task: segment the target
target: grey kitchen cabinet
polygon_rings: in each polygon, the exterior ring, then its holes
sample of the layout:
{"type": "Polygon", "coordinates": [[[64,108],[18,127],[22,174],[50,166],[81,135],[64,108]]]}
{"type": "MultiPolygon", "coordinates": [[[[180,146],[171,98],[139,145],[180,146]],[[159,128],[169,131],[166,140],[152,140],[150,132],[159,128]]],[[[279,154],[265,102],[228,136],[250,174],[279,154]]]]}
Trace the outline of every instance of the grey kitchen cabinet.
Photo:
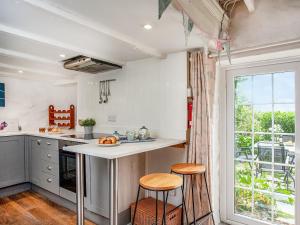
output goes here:
{"type": "Polygon", "coordinates": [[[9,186],[21,183],[28,181],[27,177],[28,173],[27,168],[28,170],[27,150],[25,147],[25,136],[11,136],[9,137],[0,137],[0,188],[9,186]]]}
{"type": "Polygon", "coordinates": [[[58,195],[59,195],[59,158],[58,141],[53,139],[42,138],[36,137],[31,137],[30,140],[30,179],[32,183],[58,195]]]}
{"type": "Polygon", "coordinates": [[[100,158],[86,155],[86,178],[87,198],[88,202],[87,207],[88,210],[100,215],[105,216],[103,217],[109,218],[109,198],[110,188],[109,183],[110,185],[109,172],[109,160],[100,158]]]}

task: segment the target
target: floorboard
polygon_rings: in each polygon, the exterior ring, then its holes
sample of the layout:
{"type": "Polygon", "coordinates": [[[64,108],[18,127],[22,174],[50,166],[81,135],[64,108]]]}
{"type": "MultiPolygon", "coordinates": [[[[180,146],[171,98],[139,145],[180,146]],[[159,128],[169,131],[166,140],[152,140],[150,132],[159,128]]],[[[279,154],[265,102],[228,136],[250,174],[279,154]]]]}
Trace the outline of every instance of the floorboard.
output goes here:
{"type": "MultiPolygon", "coordinates": [[[[0,224],[3,225],[76,225],[76,214],[70,210],[63,207],[51,201],[37,193],[31,191],[27,191],[22,193],[0,199],[0,224]]],[[[86,220],[85,223],[87,225],[95,225],[91,222],[86,220]]]]}

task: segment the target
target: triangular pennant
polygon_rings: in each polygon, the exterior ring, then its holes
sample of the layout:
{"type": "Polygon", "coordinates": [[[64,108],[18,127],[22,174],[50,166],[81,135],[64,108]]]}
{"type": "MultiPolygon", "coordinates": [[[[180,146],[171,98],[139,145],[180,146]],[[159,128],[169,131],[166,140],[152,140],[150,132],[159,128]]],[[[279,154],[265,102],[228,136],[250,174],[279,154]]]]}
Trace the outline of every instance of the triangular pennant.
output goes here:
{"type": "Polygon", "coordinates": [[[171,2],[173,0],[159,0],[159,14],[158,18],[160,19],[162,15],[167,8],[171,2]]]}
{"type": "Polygon", "coordinates": [[[188,22],[188,31],[191,32],[193,28],[194,23],[193,22],[189,17],[188,22]]]}

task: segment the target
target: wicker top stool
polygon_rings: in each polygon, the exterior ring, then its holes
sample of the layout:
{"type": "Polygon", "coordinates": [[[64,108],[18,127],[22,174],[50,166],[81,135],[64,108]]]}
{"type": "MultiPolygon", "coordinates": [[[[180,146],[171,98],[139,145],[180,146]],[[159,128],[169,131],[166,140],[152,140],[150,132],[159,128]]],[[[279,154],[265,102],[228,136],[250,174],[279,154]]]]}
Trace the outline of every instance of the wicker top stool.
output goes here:
{"type": "MultiPolygon", "coordinates": [[[[187,225],[188,224],[192,224],[196,225],[197,221],[199,221],[206,217],[211,216],[212,216],[213,225],[214,223],[215,225],[211,204],[208,187],[207,182],[206,173],[206,169],[205,165],[193,163],[179,163],[171,166],[171,173],[179,174],[183,176],[183,177],[187,176],[190,177],[191,181],[192,200],[193,218],[193,222],[191,223],[188,222],[188,217],[186,212],[187,225]],[[205,186],[209,204],[209,212],[199,218],[196,218],[195,208],[194,195],[194,187],[193,176],[195,176],[197,175],[201,176],[201,179],[205,178],[204,179],[205,186]]],[[[202,194],[202,184],[201,182],[200,193],[200,202],[201,204],[202,194]]],[[[183,183],[183,189],[184,187],[184,181],[183,183]]]]}
{"type": "Polygon", "coordinates": [[[179,163],[171,166],[171,171],[178,174],[189,175],[196,174],[200,174],[205,173],[206,169],[206,167],[205,166],[200,164],[184,163],[179,163]]]}
{"type": "MultiPolygon", "coordinates": [[[[158,225],[158,192],[162,192],[163,194],[163,213],[162,224],[166,224],[166,214],[167,214],[166,210],[167,200],[165,196],[165,192],[170,192],[168,191],[174,190],[181,187],[182,188],[183,182],[183,178],[179,176],[174,174],[164,173],[154,173],[142,177],[139,181],[139,186],[135,205],[134,212],[132,220],[132,225],[137,225],[135,222],[136,211],[138,206],[139,196],[140,192],[140,188],[142,188],[151,191],[155,191],[156,195],[156,207],[155,211],[156,213],[155,220],[155,224],[158,225]]],[[[182,193],[183,193],[183,189],[182,189],[182,193]]]]}

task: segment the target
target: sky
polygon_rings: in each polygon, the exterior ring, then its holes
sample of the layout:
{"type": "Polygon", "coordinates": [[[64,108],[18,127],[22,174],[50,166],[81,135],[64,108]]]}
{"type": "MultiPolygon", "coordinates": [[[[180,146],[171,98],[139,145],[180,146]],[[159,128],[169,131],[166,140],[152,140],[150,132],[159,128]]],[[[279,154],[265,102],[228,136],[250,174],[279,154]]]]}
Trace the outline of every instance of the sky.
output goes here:
{"type": "Polygon", "coordinates": [[[243,96],[244,104],[253,104],[255,109],[258,111],[272,111],[272,96],[274,92],[274,111],[294,111],[295,93],[295,72],[284,72],[280,73],[257,75],[253,75],[238,77],[236,77],[237,82],[237,86],[235,92],[237,96],[243,96]]]}

